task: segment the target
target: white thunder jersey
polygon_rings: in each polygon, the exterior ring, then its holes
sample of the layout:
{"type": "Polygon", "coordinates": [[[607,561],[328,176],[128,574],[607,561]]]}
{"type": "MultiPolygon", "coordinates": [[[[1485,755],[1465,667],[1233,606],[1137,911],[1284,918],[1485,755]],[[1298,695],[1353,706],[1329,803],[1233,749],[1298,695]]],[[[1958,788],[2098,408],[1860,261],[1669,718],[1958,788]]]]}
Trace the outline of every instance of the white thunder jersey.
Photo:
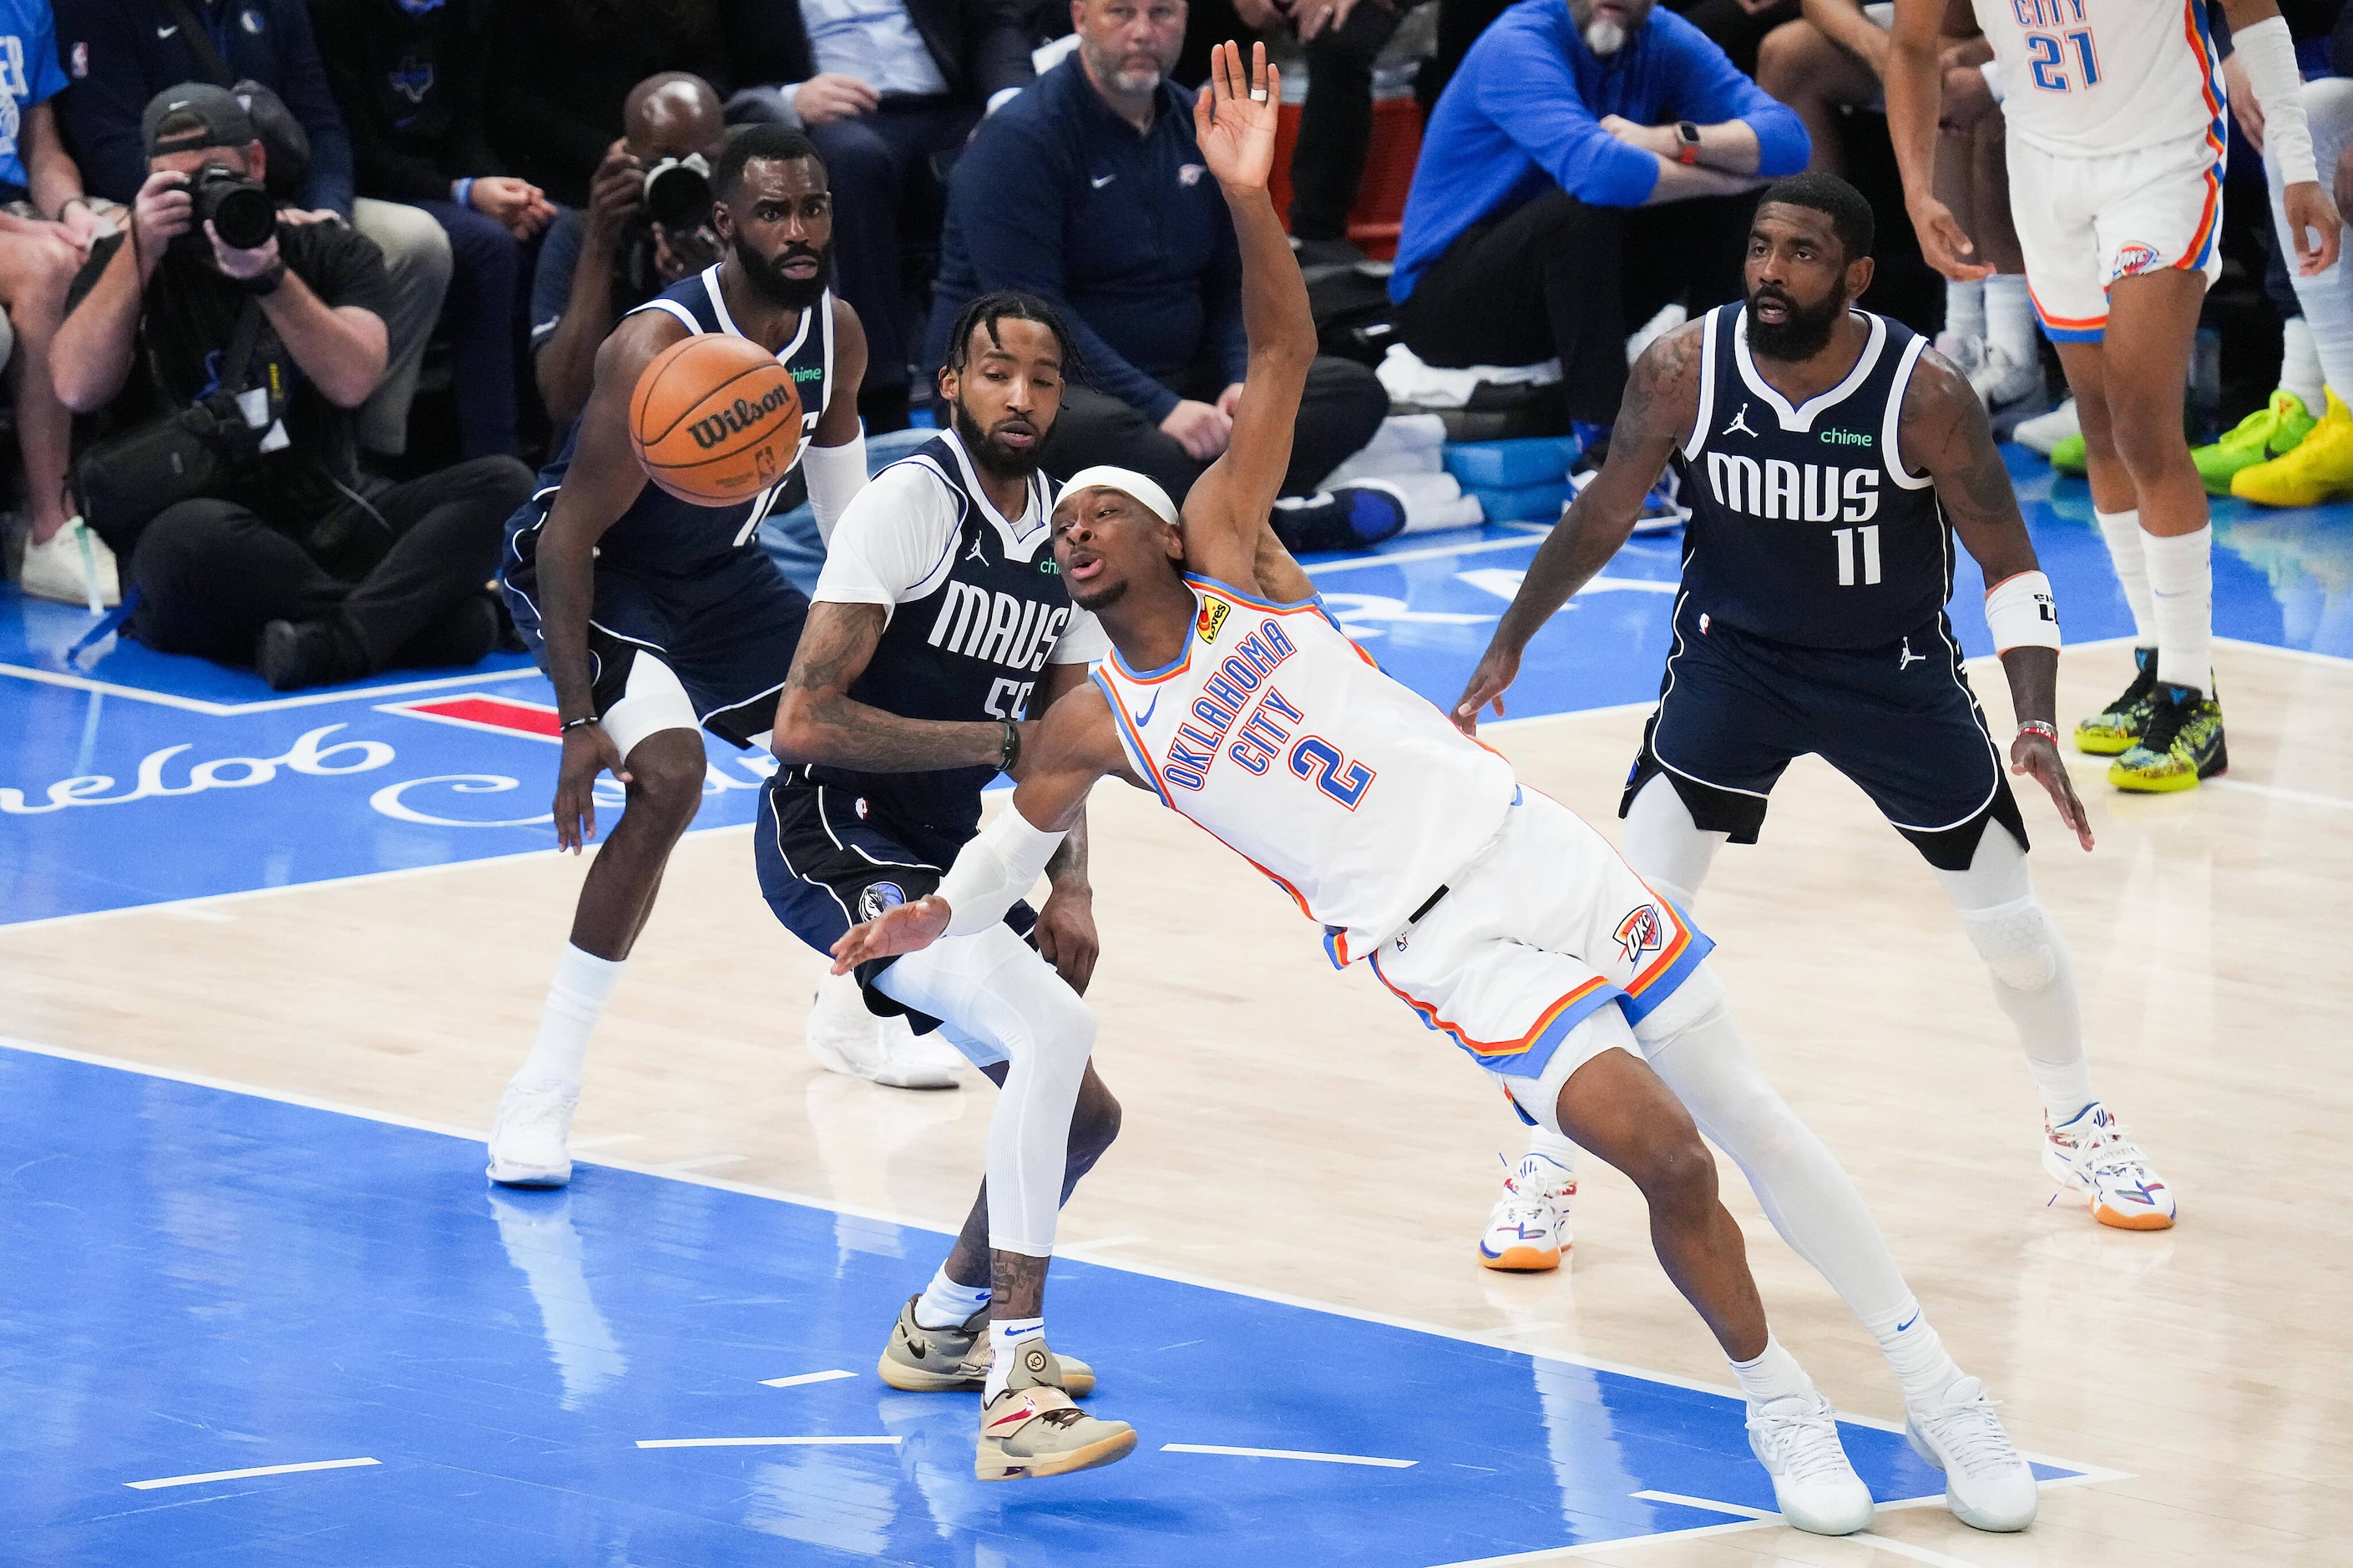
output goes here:
{"type": "Polygon", "coordinates": [[[1094,669],[1133,765],[1166,803],[1217,837],[1287,890],[1305,913],[1326,928],[1326,948],[1336,966],[1367,955],[1407,924],[1499,831],[1519,787],[1506,760],[1462,733],[1432,704],[1382,672],[1314,603],[1276,605],[1194,574],[1197,615],[1183,655],[1160,670],[1134,672],[1114,654],[1094,669]]]}
{"type": "Polygon", "coordinates": [[[2055,156],[2105,156],[2219,132],[2226,98],[2206,22],[2203,0],[1974,0],[1975,16],[1994,50],[2008,132],[2029,146],[2055,156]]]}

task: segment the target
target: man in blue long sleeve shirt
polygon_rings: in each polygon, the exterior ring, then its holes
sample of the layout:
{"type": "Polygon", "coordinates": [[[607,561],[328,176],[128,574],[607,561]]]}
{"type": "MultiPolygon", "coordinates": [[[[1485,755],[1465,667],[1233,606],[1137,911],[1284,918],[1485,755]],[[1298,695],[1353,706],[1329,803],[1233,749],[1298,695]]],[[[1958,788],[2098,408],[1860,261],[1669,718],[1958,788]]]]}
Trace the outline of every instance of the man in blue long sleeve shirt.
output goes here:
{"type": "MultiPolygon", "coordinates": [[[[426,345],[451,275],[452,258],[447,236],[429,215],[413,206],[354,196],[353,148],[331,91],[304,0],[184,0],[235,79],[255,80],[275,91],[310,140],[310,161],[299,187],[283,195],[290,221],[346,222],[380,247],[394,291],[386,318],[391,354],[384,382],[357,415],[358,439],[367,449],[394,456],[405,450],[406,416],[426,345]]],[[[148,174],[140,116],[153,95],[177,84],[213,80],[174,7],[162,0],[57,0],[57,25],[72,85],[58,100],[90,191],[129,205],[148,174]]]]}
{"type": "MultiPolygon", "coordinates": [[[[1225,448],[1246,360],[1239,255],[1229,216],[1195,142],[1191,96],[1166,79],[1184,41],[1187,8],[1181,0],[1072,0],[1079,49],[984,121],[953,173],[925,363],[939,364],[948,324],[965,301],[983,292],[1011,289],[1040,296],[1058,307],[1076,339],[1079,366],[1040,461],[1053,474],[1109,461],[1147,472],[1176,500],[1225,448]]],[[[1387,412],[1387,395],[1366,366],[1324,356],[1314,362],[1299,416],[1285,495],[1304,494],[1369,438],[1387,412]]]]}
{"type": "Polygon", "coordinates": [[[1671,300],[1698,311],[1740,296],[1745,237],[1756,186],[1806,165],[1809,142],[1799,120],[1737,71],[1717,45],[1651,0],[1525,0],[1503,15],[1473,46],[1437,104],[1423,142],[1390,285],[1400,338],[1425,363],[1444,367],[1561,362],[1571,419],[1601,426],[1613,418],[1624,387],[1626,335],[1671,300]]]}

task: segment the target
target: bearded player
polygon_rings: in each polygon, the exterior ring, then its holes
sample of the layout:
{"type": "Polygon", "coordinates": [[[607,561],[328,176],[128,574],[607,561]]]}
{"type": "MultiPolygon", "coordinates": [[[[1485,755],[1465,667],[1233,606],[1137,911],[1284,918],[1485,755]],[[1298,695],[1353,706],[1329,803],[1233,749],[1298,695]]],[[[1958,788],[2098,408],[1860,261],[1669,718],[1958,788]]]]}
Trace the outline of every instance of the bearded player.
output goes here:
{"type": "MultiPolygon", "coordinates": [[[[837,971],[991,926],[1047,866],[1099,776],[1116,776],[1152,791],[1274,878],[1319,924],[1335,963],[1366,961],[1384,985],[1495,1075],[1525,1113],[1625,1171],[1645,1195],[1660,1261],[1720,1342],[1748,1399],[1750,1441],[1789,1523],[1821,1533],[1848,1533],[1870,1522],[1873,1500],[1843,1456],[1831,1406],[1768,1330],[1737,1226],[1717,1199],[1715,1164],[1675,1089],[1683,1067],[1746,1054],[1705,956],[1713,944],[1567,809],[1516,784],[1510,765],[1373,665],[1321,611],[1266,523],[1288,459],[1292,420],[1316,342],[1304,289],[1265,192],[1280,85],[1260,54],[1250,83],[1232,45],[1220,47],[1195,114],[1204,159],[1224,190],[1240,241],[1250,359],[1230,447],[1176,509],[1148,478],[1120,468],[1074,474],[1054,514],[1054,551],[1075,603],[1095,613],[1113,647],[1093,679],[1048,713],[1010,804],[961,854],[936,892],[855,928],[836,947],[837,971]]],[[[1906,1347],[1936,1363],[1905,1378],[1915,1445],[1946,1470],[1954,1510],[1980,1528],[2021,1529],[2034,1515],[2035,1486],[1976,1380],[1963,1377],[1920,1322],[1906,1347]]],[[[1902,1295],[1902,1280],[1865,1217],[1866,1263],[1902,1295]]],[[[1792,1241],[1810,1258],[1814,1237],[1799,1224],[1792,1241]]]]}
{"type": "MultiPolygon", "coordinates": [[[[2078,750],[2114,756],[2108,782],[2127,792],[2184,791],[2228,767],[2227,744],[2211,669],[2211,539],[2206,494],[2184,438],[2183,401],[2194,333],[2206,288],[2219,275],[2223,166],[2228,132],[2223,84],[2206,28],[2206,0],[1976,0],[1977,16],[1994,53],[2007,128],[2011,200],[2030,289],[2044,331],[2055,342],[2080,413],[2095,514],[2135,620],[2137,676],[2117,700],[2075,727],[2078,750]]],[[[2274,0],[2224,0],[2237,52],[2264,117],[2264,141],[2284,176],[2284,221],[2305,277],[2323,271],[2338,254],[2339,219],[2319,183],[2293,42],[2274,0]]],[[[1949,279],[1989,275],[1957,221],[1932,192],[1939,99],[1937,26],[1944,0],[1897,0],[1885,76],[1887,118],[1924,257],[1949,279]]]]}

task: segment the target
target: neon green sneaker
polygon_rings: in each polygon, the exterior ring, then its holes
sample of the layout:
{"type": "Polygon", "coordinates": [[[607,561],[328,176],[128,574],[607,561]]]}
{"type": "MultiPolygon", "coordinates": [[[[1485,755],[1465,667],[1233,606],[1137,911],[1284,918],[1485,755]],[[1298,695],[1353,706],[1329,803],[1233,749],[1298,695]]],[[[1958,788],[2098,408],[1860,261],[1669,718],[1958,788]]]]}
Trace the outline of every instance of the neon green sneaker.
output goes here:
{"type": "Polygon", "coordinates": [[[2049,454],[2049,460],[2055,470],[2063,475],[2078,478],[2084,477],[2087,472],[2084,438],[2079,433],[2063,437],[2055,444],[2049,454]]]}
{"type": "Polygon", "coordinates": [[[2229,764],[2220,703],[2196,689],[2168,685],[2158,689],[2140,740],[2110,765],[2107,782],[2121,790],[2137,793],[2170,793],[2196,788],[2202,779],[2225,771],[2229,764]]]}
{"type": "Polygon", "coordinates": [[[2135,648],[2137,674],[2125,691],[2101,712],[2079,721],[2074,733],[2076,750],[2090,755],[2117,755],[2126,752],[2138,740],[2147,723],[2154,701],[2156,649],[2135,648]]]}
{"type": "Polygon", "coordinates": [[[2242,470],[2272,460],[2295,448],[2319,422],[2296,394],[2283,388],[2274,391],[2266,405],[2247,416],[2213,444],[2193,448],[2190,455],[2209,495],[2221,496],[2232,494],[2232,479],[2242,470]]]}

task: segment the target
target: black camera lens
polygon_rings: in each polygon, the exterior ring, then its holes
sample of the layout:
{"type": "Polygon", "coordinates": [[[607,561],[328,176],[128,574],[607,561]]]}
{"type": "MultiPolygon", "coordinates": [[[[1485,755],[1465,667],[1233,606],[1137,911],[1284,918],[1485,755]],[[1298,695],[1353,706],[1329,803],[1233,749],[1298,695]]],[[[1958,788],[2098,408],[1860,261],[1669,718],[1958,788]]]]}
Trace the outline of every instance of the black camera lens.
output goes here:
{"type": "Polygon", "coordinates": [[[275,205],[263,185],[222,164],[207,164],[194,180],[192,193],[198,227],[210,221],[223,244],[237,249],[254,249],[267,243],[274,234],[277,221],[275,205]]]}
{"type": "Polygon", "coordinates": [[[644,195],[644,211],[649,218],[668,229],[680,230],[706,226],[712,220],[713,195],[707,175],[690,163],[665,160],[648,173],[644,195]]]}

